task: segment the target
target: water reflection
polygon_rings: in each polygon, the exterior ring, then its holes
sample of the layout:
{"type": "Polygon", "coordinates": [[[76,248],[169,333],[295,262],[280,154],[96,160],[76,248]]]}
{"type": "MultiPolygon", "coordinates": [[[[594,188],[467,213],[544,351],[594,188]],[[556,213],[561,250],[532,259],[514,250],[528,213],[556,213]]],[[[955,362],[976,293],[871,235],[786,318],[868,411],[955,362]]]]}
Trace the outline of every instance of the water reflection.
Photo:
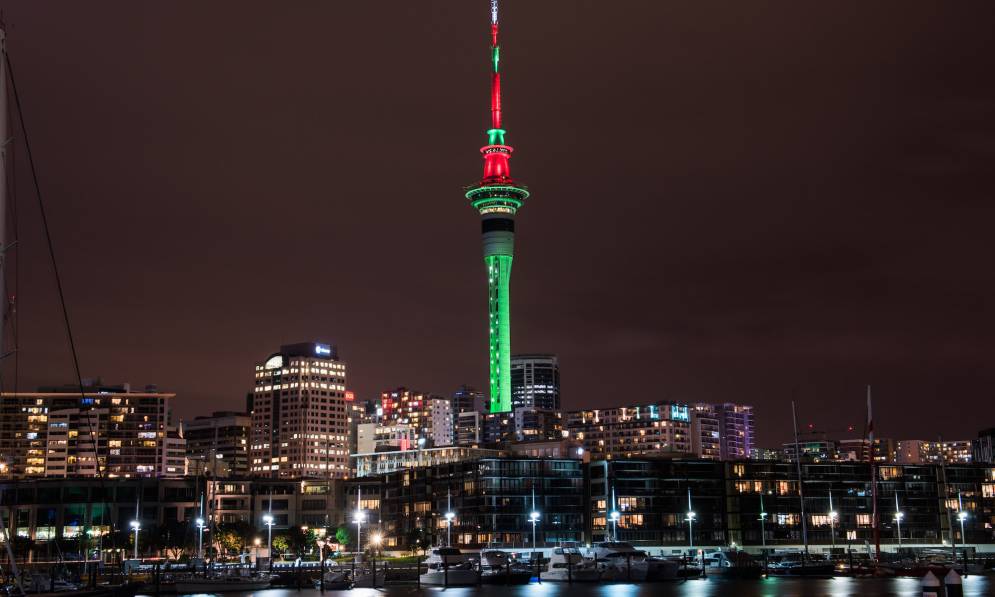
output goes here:
{"type": "MultiPolygon", "coordinates": [[[[727,580],[713,577],[703,580],[634,584],[573,584],[548,582],[508,587],[497,586],[440,588],[433,587],[393,586],[383,589],[358,588],[347,591],[325,591],[326,597],[581,597],[653,597],[664,596],[687,597],[851,597],[918,597],[921,593],[918,579],[910,578],[880,579],[855,579],[851,578],[813,579],[772,578],[761,580],[727,580]]],[[[981,597],[995,594],[995,576],[972,576],[964,580],[964,597],[981,597]]],[[[226,593],[218,597],[322,597],[319,590],[271,589],[248,593],[226,593]]]]}

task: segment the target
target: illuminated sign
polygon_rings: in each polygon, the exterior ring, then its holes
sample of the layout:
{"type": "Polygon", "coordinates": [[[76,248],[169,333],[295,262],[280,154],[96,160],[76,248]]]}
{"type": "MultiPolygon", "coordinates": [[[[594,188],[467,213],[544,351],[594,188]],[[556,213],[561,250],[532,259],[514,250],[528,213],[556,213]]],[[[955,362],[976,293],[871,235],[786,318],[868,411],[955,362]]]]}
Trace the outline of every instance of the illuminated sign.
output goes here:
{"type": "Polygon", "coordinates": [[[346,401],[354,401],[355,399],[355,395],[353,391],[346,391],[344,396],[346,401]]]}
{"type": "Polygon", "coordinates": [[[331,351],[330,346],[321,344],[315,344],[315,354],[321,356],[331,356],[331,351]]]}
{"type": "Polygon", "coordinates": [[[689,414],[689,407],[685,405],[684,406],[675,404],[671,406],[671,420],[689,422],[690,419],[689,414]]]}
{"type": "Polygon", "coordinates": [[[264,367],[267,370],[278,369],[283,366],[283,356],[278,354],[271,357],[265,362],[264,367]]]}

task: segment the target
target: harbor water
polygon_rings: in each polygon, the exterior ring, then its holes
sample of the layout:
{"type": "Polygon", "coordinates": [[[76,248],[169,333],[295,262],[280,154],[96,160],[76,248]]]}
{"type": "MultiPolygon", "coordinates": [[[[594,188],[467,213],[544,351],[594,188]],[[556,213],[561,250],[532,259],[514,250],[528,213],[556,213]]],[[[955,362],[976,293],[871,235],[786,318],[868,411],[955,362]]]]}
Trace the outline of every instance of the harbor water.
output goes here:
{"type": "MultiPolygon", "coordinates": [[[[466,588],[433,588],[398,585],[375,589],[357,588],[345,591],[324,591],[328,597],[381,597],[385,596],[426,597],[460,597],[464,596],[499,597],[646,597],[670,596],[689,597],[836,597],[852,596],[873,597],[918,597],[922,594],[918,578],[846,578],[817,579],[776,577],[760,580],[703,579],[635,584],[587,584],[545,583],[514,586],[486,586],[466,588]]],[[[995,596],[995,575],[973,575],[963,580],[964,597],[995,596]]],[[[323,593],[314,589],[270,589],[248,593],[224,593],[224,597],[319,597],[323,593]]]]}

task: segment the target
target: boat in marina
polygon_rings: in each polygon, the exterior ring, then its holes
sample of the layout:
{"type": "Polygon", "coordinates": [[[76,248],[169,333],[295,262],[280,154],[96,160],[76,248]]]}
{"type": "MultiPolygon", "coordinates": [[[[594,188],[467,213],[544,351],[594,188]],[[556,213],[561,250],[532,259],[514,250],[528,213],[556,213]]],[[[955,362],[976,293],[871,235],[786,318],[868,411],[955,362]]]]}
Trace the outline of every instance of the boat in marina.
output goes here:
{"type": "Polygon", "coordinates": [[[554,548],[550,557],[549,567],[542,575],[543,580],[558,582],[599,582],[602,577],[602,570],[595,561],[583,557],[578,547],[570,544],[554,548]]]}
{"type": "Polygon", "coordinates": [[[529,566],[513,559],[507,552],[495,549],[483,549],[480,554],[480,570],[481,582],[485,584],[527,584],[535,573],[529,566]]]}
{"type": "Polygon", "coordinates": [[[427,571],[420,575],[420,584],[440,586],[472,586],[478,583],[478,572],[473,568],[472,564],[458,548],[450,547],[433,548],[425,562],[427,571]]]}

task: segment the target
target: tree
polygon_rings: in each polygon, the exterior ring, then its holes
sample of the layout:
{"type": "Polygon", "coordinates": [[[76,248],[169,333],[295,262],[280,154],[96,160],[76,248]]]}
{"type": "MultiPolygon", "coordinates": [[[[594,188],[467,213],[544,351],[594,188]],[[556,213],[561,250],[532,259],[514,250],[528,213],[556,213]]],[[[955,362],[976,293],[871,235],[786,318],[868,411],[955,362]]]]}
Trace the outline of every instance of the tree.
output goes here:
{"type": "Polygon", "coordinates": [[[288,529],[288,539],[291,547],[297,556],[303,558],[307,551],[316,544],[317,536],[314,530],[309,528],[305,529],[300,527],[292,527],[288,529]]]}
{"type": "Polygon", "coordinates": [[[274,552],[281,553],[285,553],[289,550],[290,546],[290,541],[286,535],[281,534],[276,536],[272,538],[272,547],[274,552]]]}
{"type": "Polygon", "coordinates": [[[430,534],[423,528],[416,528],[408,532],[407,540],[413,551],[417,552],[419,549],[423,552],[430,547],[432,542],[430,534]]]}
{"type": "Polygon", "coordinates": [[[335,533],[335,538],[338,543],[346,546],[350,544],[351,540],[351,536],[348,528],[344,526],[339,526],[335,533]]]}

